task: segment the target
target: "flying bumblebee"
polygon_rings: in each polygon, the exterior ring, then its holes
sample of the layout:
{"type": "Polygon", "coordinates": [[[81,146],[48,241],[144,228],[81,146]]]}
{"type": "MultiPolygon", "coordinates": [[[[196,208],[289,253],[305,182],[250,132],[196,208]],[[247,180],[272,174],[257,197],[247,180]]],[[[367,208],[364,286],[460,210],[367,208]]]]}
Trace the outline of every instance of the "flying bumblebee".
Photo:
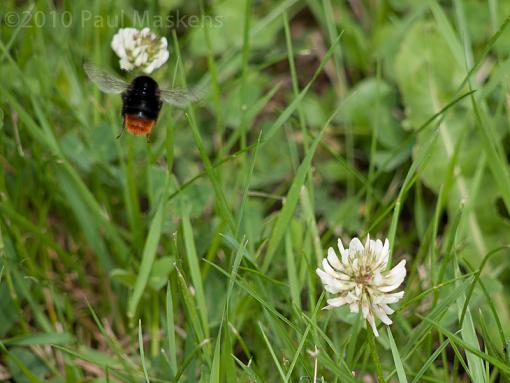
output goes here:
{"type": "Polygon", "coordinates": [[[86,63],[83,66],[88,78],[97,85],[100,90],[106,93],[121,94],[123,104],[121,113],[123,120],[122,130],[117,138],[121,136],[124,129],[134,135],[141,136],[146,135],[149,142],[149,135],[156,123],[163,102],[182,108],[199,99],[198,95],[194,92],[182,89],[161,89],[156,81],[149,76],[144,75],[136,77],[129,83],[101,69],[86,63]]]}

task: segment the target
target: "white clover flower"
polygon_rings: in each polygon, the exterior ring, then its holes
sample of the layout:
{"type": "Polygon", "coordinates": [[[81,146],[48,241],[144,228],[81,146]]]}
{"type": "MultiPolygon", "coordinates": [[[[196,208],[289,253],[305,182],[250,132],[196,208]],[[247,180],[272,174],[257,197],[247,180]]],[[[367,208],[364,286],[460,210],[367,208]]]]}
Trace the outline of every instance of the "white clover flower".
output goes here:
{"type": "Polygon", "coordinates": [[[169,55],[167,39],[164,37],[160,38],[148,28],[140,30],[133,28],[121,28],[114,36],[112,40],[111,46],[120,59],[120,65],[121,69],[129,71],[136,69],[140,69],[145,73],[149,74],[164,64],[168,59],[169,55]]]}
{"type": "Polygon", "coordinates": [[[367,320],[371,326],[375,335],[379,336],[374,318],[378,317],[384,324],[389,325],[393,322],[388,316],[394,312],[388,305],[396,302],[403,297],[404,291],[390,293],[400,286],[406,276],[405,259],[389,271],[385,271],[389,257],[389,242],[387,238],[383,244],[381,240],[371,240],[368,236],[364,247],[358,238],[352,239],[347,250],[343,246],[342,241],[338,238],[338,247],[341,257],[341,261],[337,256],[334,249],[330,247],[328,251],[327,259],[324,259],[322,265],[323,269],[317,268],[315,273],[320,277],[326,291],[337,296],[327,300],[328,305],[324,309],[329,309],[348,304],[351,312],[356,313],[361,309],[363,318],[367,320]]]}

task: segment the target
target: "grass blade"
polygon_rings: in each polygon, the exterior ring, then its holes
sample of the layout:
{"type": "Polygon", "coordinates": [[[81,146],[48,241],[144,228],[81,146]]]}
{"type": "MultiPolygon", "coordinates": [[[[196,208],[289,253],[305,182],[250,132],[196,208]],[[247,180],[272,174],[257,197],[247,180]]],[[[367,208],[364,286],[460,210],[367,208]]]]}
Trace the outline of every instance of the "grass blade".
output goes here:
{"type": "Polygon", "coordinates": [[[188,212],[185,207],[182,216],[182,228],[187,260],[193,286],[196,292],[196,298],[198,305],[199,314],[202,322],[202,327],[205,332],[205,336],[207,337],[209,332],[208,325],[208,321],[207,308],[205,296],[198,258],[193,237],[193,233],[188,212]]]}
{"type": "Polygon", "coordinates": [[[280,213],[274,226],[273,231],[268,244],[268,249],[263,264],[261,268],[262,272],[266,272],[271,264],[274,255],[287,229],[297,204],[301,188],[303,185],[316,149],[324,131],[327,128],[329,121],[327,122],[314,140],[311,145],[308,153],[298,169],[295,177],[292,183],[286,198],[285,203],[280,213]]]}
{"type": "Polygon", "coordinates": [[[397,347],[390,328],[391,327],[387,326],[387,332],[390,346],[397,373],[398,378],[400,383],[406,383],[408,382],[400,356],[400,354],[397,347]]]}
{"type": "Polygon", "coordinates": [[[264,340],[276,366],[281,378],[285,382],[287,382],[287,378],[282,368],[270,342],[263,328],[261,323],[259,321],[259,328],[262,334],[264,340]]]}
{"type": "Polygon", "coordinates": [[[166,298],[166,327],[168,344],[168,348],[170,364],[174,374],[177,372],[177,358],[176,354],[177,350],[175,335],[175,328],[173,302],[171,286],[169,281],[167,285],[166,298]]]}
{"type": "Polygon", "coordinates": [[[138,325],[138,338],[140,357],[144,375],[146,383],[150,383],[150,382],[145,362],[145,356],[144,351],[143,340],[142,327],[141,320],[140,318],[138,325]]]}
{"type": "Polygon", "coordinates": [[[129,300],[127,314],[130,319],[134,318],[139,303],[145,290],[154,261],[156,257],[157,251],[162,229],[166,199],[162,196],[155,213],[150,226],[149,231],[144,247],[142,255],[142,259],[138,273],[133,292],[129,300]]]}

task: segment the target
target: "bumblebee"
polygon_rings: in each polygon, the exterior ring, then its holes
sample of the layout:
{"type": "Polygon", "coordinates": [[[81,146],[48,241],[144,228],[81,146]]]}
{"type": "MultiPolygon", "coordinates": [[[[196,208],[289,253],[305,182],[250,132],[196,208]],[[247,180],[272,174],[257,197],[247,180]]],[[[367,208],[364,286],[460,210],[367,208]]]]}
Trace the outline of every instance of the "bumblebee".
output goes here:
{"type": "Polygon", "coordinates": [[[84,69],[89,79],[95,83],[102,92],[113,94],[121,94],[123,103],[121,115],[123,120],[121,133],[116,138],[120,137],[125,128],[130,133],[137,136],[146,136],[149,142],[149,136],[157,121],[163,102],[182,108],[199,99],[197,93],[183,89],[161,89],[158,84],[152,77],[144,75],[136,77],[129,83],[105,71],[90,64],[84,64],[84,69]]]}

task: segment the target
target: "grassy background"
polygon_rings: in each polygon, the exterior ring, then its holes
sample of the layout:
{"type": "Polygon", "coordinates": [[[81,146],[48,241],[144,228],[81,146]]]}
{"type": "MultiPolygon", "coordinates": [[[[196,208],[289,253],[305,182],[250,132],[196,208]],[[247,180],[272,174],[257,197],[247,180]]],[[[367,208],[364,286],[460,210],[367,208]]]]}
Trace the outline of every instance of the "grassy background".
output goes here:
{"type": "Polygon", "coordinates": [[[510,236],[509,115],[510,31],[508,27],[509,1],[330,0],[116,1],[1,1],[0,15],[0,381],[51,382],[198,382],[313,382],[510,382],[509,248],[510,236]],[[168,38],[172,57],[154,76],[164,86],[198,85],[207,89],[207,97],[184,112],[165,106],[150,143],[130,135],[114,140],[120,128],[120,97],[101,94],[85,77],[81,64],[87,61],[120,73],[109,42],[119,26],[149,27],[168,38]],[[396,307],[393,325],[375,340],[360,319],[345,308],[324,313],[325,297],[314,271],[329,245],[368,233],[391,241],[393,262],[407,258],[406,296],[396,307]]]}

